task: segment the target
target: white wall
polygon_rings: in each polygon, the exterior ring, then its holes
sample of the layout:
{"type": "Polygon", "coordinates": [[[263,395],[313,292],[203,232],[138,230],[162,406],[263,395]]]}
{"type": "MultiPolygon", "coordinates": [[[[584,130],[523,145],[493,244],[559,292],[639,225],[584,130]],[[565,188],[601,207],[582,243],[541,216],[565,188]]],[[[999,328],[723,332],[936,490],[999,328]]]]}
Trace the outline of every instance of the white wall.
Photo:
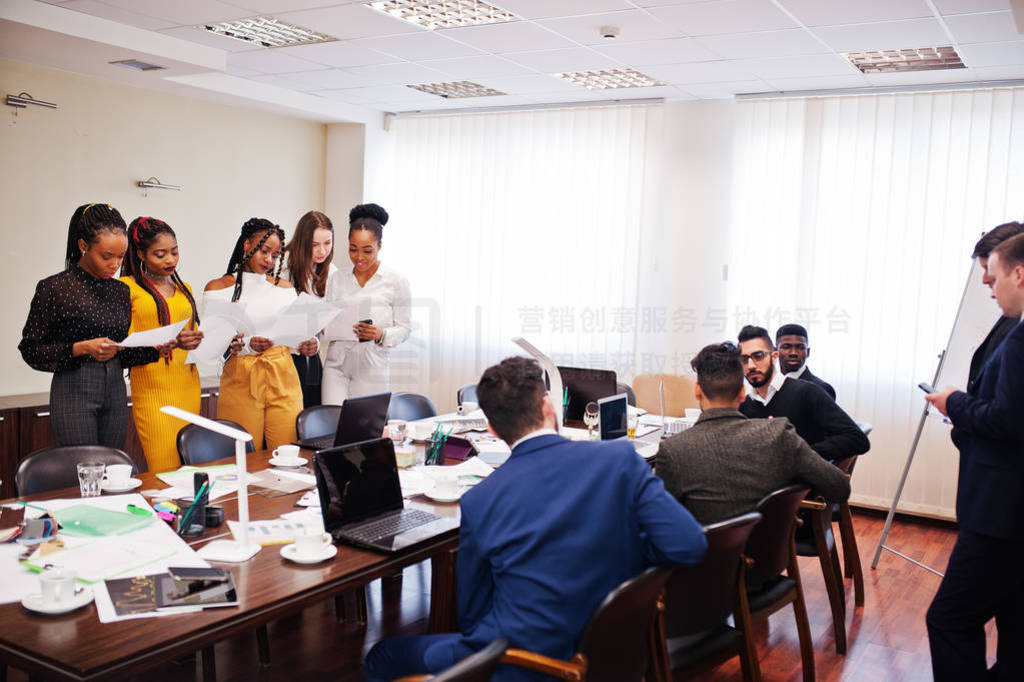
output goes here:
{"type": "Polygon", "coordinates": [[[4,267],[0,273],[0,283],[5,294],[1,309],[10,322],[0,331],[0,340],[7,352],[0,354],[1,395],[48,390],[50,375],[30,370],[16,350],[36,281],[62,269],[68,219],[79,204],[103,201],[118,207],[127,222],[142,214],[165,219],[176,231],[182,256],[180,267],[183,277],[199,291],[213,277],[222,275],[241,224],[251,216],[266,217],[280,224],[290,237],[299,216],[310,209],[324,209],[326,128],[323,124],[155,92],[17,62],[0,60],[0,93],[31,92],[35,97],[59,104],[58,109],[4,107],[0,136],[0,150],[7,165],[0,191],[0,222],[4,235],[4,267]],[[184,188],[182,192],[137,189],[134,182],[152,176],[184,188]]]}

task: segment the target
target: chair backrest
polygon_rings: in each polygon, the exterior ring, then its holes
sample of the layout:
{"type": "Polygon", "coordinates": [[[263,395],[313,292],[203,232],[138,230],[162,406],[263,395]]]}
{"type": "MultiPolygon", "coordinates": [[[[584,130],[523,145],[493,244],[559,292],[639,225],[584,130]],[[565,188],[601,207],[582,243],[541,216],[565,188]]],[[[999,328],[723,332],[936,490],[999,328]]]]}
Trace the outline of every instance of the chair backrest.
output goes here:
{"type": "Polygon", "coordinates": [[[316,438],[322,436],[336,433],[340,419],[341,405],[318,405],[304,409],[296,418],[296,430],[298,439],[316,438]]]}
{"type": "Polygon", "coordinates": [[[461,386],[457,391],[457,404],[461,405],[464,402],[471,402],[478,403],[475,382],[461,386]]]}
{"type": "Polygon", "coordinates": [[[430,678],[429,682],[489,682],[493,672],[507,648],[508,644],[504,638],[498,638],[490,643],[487,647],[464,659],[448,670],[430,678]]]}
{"type": "Polygon", "coordinates": [[[635,377],[632,384],[636,397],[636,405],[654,414],[660,414],[659,384],[664,381],[665,416],[681,417],[685,415],[685,408],[700,408],[694,394],[695,378],[687,375],[667,374],[642,374],[635,377]]]}
{"type": "Polygon", "coordinates": [[[105,465],[118,464],[132,465],[132,474],[138,473],[138,467],[128,454],[119,449],[96,445],[85,445],[81,446],[53,446],[36,451],[20,462],[15,475],[15,484],[18,495],[29,495],[64,488],[77,487],[79,483],[77,468],[77,464],[85,462],[99,462],[105,465]]]}
{"type": "Polygon", "coordinates": [[[616,387],[617,394],[626,393],[627,397],[627,404],[629,405],[636,406],[636,396],[634,391],[630,385],[625,383],[617,382],[616,387]]]}
{"type": "Polygon", "coordinates": [[[751,532],[763,516],[758,512],[749,513],[706,526],[704,530],[708,545],[703,561],[698,565],[677,567],[668,581],[665,617],[667,637],[678,637],[703,632],[721,624],[735,610],[738,601],[737,582],[741,558],[751,532]]]}
{"type": "Polygon", "coordinates": [[[748,585],[760,585],[780,574],[787,568],[791,554],[791,541],[798,508],[810,489],[803,485],[791,485],[773,492],[759,502],[757,509],[762,515],[762,519],[751,532],[744,554],[755,562],[747,571],[746,577],[748,585]]]}
{"type": "Polygon", "coordinates": [[[413,392],[396,392],[392,394],[387,414],[387,420],[399,419],[411,421],[436,416],[437,413],[431,401],[425,395],[413,392]]]}
{"type": "Polygon", "coordinates": [[[587,682],[640,682],[647,670],[648,652],[647,638],[659,595],[671,573],[673,567],[654,567],[623,583],[608,594],[591,616],[580,638],[578,651],[588,658],[587,682]]]}
{"type": "MultiPolygon", "coordinates": [[[[195,424],[188,424],[179,430],[176,440],[177,449],[182,465],[194,465],[222,458],[233,457],[235,453],[235,441],[230,437],[214,432],[195,424]]],[[[245,429],[235,422],[224,419],[215,419],[219,423],[244,431],[245,429]]],[[[246,442],[245,447],[246,452],[255,452],[254,442],[251,440],[246,442]]]]}

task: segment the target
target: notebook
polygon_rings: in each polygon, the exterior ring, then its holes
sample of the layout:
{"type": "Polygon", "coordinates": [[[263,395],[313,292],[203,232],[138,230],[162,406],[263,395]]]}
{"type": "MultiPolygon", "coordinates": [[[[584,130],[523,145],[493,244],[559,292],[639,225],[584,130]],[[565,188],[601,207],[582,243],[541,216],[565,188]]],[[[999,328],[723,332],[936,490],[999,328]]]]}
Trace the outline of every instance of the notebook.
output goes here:
{"type": "Polygon", "coordinates": [[[444,517],[420,510],[405,509],[392,442],[388,437],[375,439],[320,451],[313,456],[313,468],[316,477],[324,526],[335,542],[341,542],[388,552],[393,552],[428,540],[459,527],[458,519],[444,517]]]}
{"type": "Polygon", "coordinates": [[[386,422],[391,393],[382,393],[346,399],[342,404],[336,433],[295,441],[299,446],[317,451],[381,437],[386,422]]]}

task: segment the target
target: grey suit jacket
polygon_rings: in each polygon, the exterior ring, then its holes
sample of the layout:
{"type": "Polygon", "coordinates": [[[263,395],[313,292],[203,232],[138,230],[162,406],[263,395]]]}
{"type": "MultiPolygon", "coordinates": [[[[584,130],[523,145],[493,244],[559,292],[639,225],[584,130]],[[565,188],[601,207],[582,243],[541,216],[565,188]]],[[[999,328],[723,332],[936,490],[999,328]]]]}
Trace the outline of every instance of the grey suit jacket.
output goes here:
{"type": "Polygon", "coordinates": [[[795,482],[804,482],[829,501],[845,501],[850,495],[850,481],[843,472],[821,457],[800,437],[787,418],[749,419],[735,409],[717,408],[704,411],[694,426],[662,442],[656,459],[656,473],[664,482],[666,490],[684,504],[701,524],[706,525],[754,510],[758,502],[771,492],[795,482]]]}

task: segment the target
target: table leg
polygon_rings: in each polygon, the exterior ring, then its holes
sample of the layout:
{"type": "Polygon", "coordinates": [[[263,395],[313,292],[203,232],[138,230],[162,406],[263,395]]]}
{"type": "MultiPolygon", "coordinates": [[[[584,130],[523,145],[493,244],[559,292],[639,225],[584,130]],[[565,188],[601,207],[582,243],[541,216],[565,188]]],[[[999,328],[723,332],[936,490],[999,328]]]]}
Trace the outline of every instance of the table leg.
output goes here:
{"type": "Polygon", "coordinates": [[[457,548],[435,554],[431,559],[431,600],[428,630],[431,633],[452,632],[457,631],[457,620],[455,612],[456,576],[456,564],[457,548]]]}
{"type": "Polygon", "coordinates": [[[210,646],[203,649],[201,654],[202,664],[202,673],[204,682],[216,682],[216,668],[214,650],[214,646],[210,646]]]}

